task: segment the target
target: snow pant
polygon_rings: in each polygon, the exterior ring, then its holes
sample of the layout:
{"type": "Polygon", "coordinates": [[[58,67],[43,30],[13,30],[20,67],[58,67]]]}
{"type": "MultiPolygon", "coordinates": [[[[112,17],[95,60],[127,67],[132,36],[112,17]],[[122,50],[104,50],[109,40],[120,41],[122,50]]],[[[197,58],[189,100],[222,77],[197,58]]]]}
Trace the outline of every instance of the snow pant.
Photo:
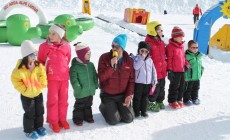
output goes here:
{"type": "Polygon", "coordinates": [[[183,94],[184,90],[184,82],[185,84],[184,76],[184,72],[172,72],[174,73],[174,77],[172,81],[170,81],[168,93],[168,102],[171,103],[175,102],[182,101],[183,94]]]}
{"type": "Polygon", "coordinates": [[[128,123],[132,122],[134,118],[134,114],[133,109],[131,103],[129,107],[123,106],[124,100],[125,100],[125,96],[124,92],[123,94],[116,95],[112,95],[105,93],[102,91],[100,95],[101,101],[101,105],[100,103],[99,109],[103,116],[106,122],[111,125],[115,125],[121,121],[127,123],[128,123]]]}
{"type": "Polygon", "coordinates": [[[133,100],[133,105],[134,113],[136,114],[140,114],[140,110],[143,113],[147,111],[147,106],[148,102],[147,101],[150,90],[152,86],[152,84],[145,84],[135,83],[134,95],[133,100]]]}
{"type": "Polygon", "coordinates": [[[185,91],[183,97],[183,102],[188,102],[186,101],[198,99],[198,92],[200,88],[200,80],[196,80],[198,81],[189,81],[185,82],[185,91]]]}
{"type": "Polygon", "coordinates": [[[158,79],[158,83],[157,84],[154,92],[152,96],[151,94],[149,97],[149,101],[151,102],[155,102],[156,101],[158,103],[164,102],[163,101],[165,98],[165,78],[161,78],[163,79],[158,79]]]}
{"type": "Polygon", "coordinates": [[[23,124],[24,132],[26,133],[30,133],[35,130],[39,128],[39,127],[43,127],[43,123],[44,119],[43,116],[44,112],[43,97],[42,93],[37,96],[38,97],[30,98],[26,97],[22,95],[21,96],[21,100],[23,108],[25,112],[23,116],[23,124]]]}
{"type": "Polygon", "coordinates": [[[72,117],[73,122],[81,121],[86,120],[90,118],[93,118],[92,112],[92,108],[91,107],[93,103],[93,96],[87,96],[89,97],[85,97],[80,99],[75,98],[75,101],[73,113],[73,119],[72,117]]]}
{"type": "Polygon", "coordinates": [[[199,14],[194,14],[194,25],[199,19],[199,14]]]}
{"type": "Polygon", "coordinates": [[[66,121],[68,105],[68,84],[69,86],[68,80],[62,81],[49,80],[48,82],[48,86],[47,103],[47,122],[51,124],[55,124],[59,122],[60,121],[66,121]]]}

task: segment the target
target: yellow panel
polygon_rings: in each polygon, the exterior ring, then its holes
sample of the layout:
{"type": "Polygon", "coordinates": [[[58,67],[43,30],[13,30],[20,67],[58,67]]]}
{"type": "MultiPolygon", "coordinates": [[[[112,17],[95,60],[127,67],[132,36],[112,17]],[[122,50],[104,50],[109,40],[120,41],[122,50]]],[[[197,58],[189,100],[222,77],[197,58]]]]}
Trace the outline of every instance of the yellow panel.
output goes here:
{"type": "Polygon", "coordinates": [[[213,47],[215,46],[220,49],[225,50],[227,49],[225,48],[229,45],[227,45],[229,41],[230,40],[226,39],[230,37],[230,26],[226,24],[210,39],[210,46],[213,47]]]}

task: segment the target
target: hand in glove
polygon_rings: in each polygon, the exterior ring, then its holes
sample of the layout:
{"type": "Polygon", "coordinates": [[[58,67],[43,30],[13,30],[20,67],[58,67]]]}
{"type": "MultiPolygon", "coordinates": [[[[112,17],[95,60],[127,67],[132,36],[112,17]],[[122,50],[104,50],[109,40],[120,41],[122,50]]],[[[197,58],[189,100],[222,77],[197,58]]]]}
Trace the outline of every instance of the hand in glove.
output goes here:
{"type": "Polygon", "coordinates": [[[174,75],[174,71],[173,73],[170,69],[168,72],[168,80],[173,81],[173,80],[175,76],[174,75]]]}
{"type": "Polygon", "coordinates": [[[185,65],[184,68],[185,72],[189,70],[190,69],[191,69],[190,65],[185,65]]]}

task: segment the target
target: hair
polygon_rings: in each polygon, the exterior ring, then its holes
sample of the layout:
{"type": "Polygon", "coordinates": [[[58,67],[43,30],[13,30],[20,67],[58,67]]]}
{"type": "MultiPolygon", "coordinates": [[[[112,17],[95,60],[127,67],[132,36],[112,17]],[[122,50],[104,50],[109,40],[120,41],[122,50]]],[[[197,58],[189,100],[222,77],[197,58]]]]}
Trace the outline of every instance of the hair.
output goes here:
{"type": "Polygon", "coordinates": [[[191,47],[192,44],[197,44],[197,42],[193,40],[190,40],[188,43],[188,48],[191,47]]]}
{"type": "MultiPolygon", "coordinates": [[[[27,56],[23,58],[19,66],[18,65],[18,69],[22,68],[22,67],[24,64],[26,68],[29,69],[28,64],[28,56],[27,56]]],[[[35,60],[34,64],[35,62],[35,66],[39,66],[40,62],[36,60],[35,60]]]]}

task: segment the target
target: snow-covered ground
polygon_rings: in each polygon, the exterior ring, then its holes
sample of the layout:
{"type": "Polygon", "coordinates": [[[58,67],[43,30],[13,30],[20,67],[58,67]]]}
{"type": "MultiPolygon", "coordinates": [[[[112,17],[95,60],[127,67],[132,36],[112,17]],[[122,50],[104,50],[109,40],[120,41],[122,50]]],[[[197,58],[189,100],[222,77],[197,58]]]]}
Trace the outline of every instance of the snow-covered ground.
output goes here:
{"type": "MultiPolygon", "coordinates": [[[[230,88],[229,84],[230,78],[230,53],[219,50],[213,47],[210,52],[214,59],[210,59],[207,55],[203,57],[203,62],[205,69],[204,74],[201,80],[201,87],[199,95],[201,102],[199,106],[184,107],[178,110],[173,110],[168,107],[158,113],[149,112],[149,117],[146,119],[140,118],[129,124],[122,123],[115,126],[111,126],[106,124],[98,109],[100,102],[99,89],[94,97],[93,112],[95,123],[93,124],[84,123],[82,127],[75,126],[72,122],[72,111],[74,103],[73,91],[71,85],[69,88],[69,97],[68,120],[71,126],[71,130],[63,131],[58,134],[51,132],[46,122],[44,126],[48,131],[48,135],[39,139],[44,140],[82,140],[87,139],[104,140],[108,139],[115,140],[135,140],[141,139],[150,140],[204,140],[230,140],[230,104],[229,100],[230,96],[230,88]]],[[[118,25],[112,24],[114,23],[129,27],[136,31],[145,32],[145,25],[127,24],[122,21],[124,10],[117,10],[125,5],[141,7],[142,4],[150,9],[153,2],[147,0],[128,3],[127,1],[119,0],[108,0],[104,1],[92,1],[92,9],[93,16],[100,16],[110,20],[113,23],[106,23],[95,18],[95,28],[85,32],[70,44],[80,41],[89,44],[92,50],[92,60],[97,68],[99,55],[110,50],[112,41],[115,36],[120,33],[125,33],[129,36],[126,50],[130,53],[136,53],[138,41],[144,40],[144,38],[128,30],[120,28],[118,25]],[[112,3],[116,8],[111,8],[112,3]],[[101,12],[106,10],[109,12],[101,12]]],[[[19,93],[13,87],[10,80],[11,73],[17,61],[21,56],[20,51],[20,47],[13,46],[3,43],[0,46],[0,100],[0,140],[22,140],[26,138],[23,132],[22,123],[23,112],[19,93]]],[[[172,14],[164,15],[157,11],[158,14],[151,14],[151,20],[157,20],[161,22],[163,26],[166,39],[170,37],[172,28],[176,25],[181,27],[184,31],[186,36],[185,39],[186,42],[192,39],[194,26],[192,22],[192,15],[186,14],[187,10],[180,15],[172,14]]],[[[82,15],[80,14],[81,8],[79,3],[72,0],[68,1],[77,4],[79,9],[74,9],[75,7],[63,1],[63,8],[58,10],[51,7],[50,1],[40,0],[35,2],[42,6],[49,20],[53,20],[58,14],[70,13],[77,17],[82,15]],[[68,5],[71,8],[67,9],[68,5]]],[[[197,0],[193,2],[189,0],[179,0],[181,7],[178,7],[172,4],[172,11],[181,11],[183,3],[189,7],[193,7],[197,1],[205,9],[204,5],[212,5],[218,2],[201,0],[197,0]]],[[[20,8],[14,10],[9,14],[20,13],[27,13],[31,20],[33,26],[37,25],[37,20],[36,15],[29,10],[20,8]]],[[[224,24],[229,23],[229,20],[220,19],[213,25],[212,34],[217,31],[224,24]]],[[[44,39],[32,39],[38,45],[46,40],[44,39]]],[[[168,80],[166,81],[166,98],[164,102],[167,106],[168,80]]],[[[160,7],[169,6],[165,4],[162,2],[155,1],[160,7]]],[[[76,56],[73,46],[72,48],[72,57],[76,56]]],[[[43,93],[45,102],[47,89],[43,93]]],[[[62,1],[56,1],[57,5],[60,6],[62,1]]],[[[176,0],[168,0],[172,3],[176,0]]]]}

